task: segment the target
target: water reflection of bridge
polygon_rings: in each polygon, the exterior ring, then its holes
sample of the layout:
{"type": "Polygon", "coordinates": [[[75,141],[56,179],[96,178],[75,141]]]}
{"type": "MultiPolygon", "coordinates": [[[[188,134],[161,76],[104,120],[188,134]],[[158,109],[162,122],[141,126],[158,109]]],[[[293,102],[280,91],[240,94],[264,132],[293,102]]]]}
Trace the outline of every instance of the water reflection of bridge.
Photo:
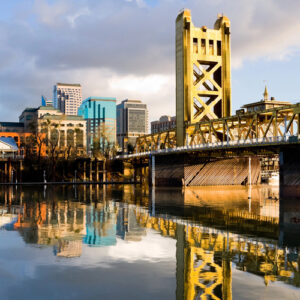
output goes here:
{"type": "MultiPolygon", "coordinates": [[[[239,270],[248,272],[262,277],[266,285],[271,281],[281,281],[296,286],[300,286],[299,259],[296,237],[299,230],[297,223],[300,215],[294,205],[283,204],[279,209],[278,192],[267,189],[255,189],[251,191],[251,198],[248,199],[249,191],[245,188],[230,190],[228,188],[171,190],[167,189],[157,190],[149,194],[148,191],[135,189],[134,194],[130,187],[117,191],[107,188],[105,199],[99,195],[100,202],[87,203],[53,199],[45,201],[28,201],[24,198],[19,210],[14,210],[18,216],[18,221],[14,223],[14,228],[20,232],[26,242],[53,246],[56,255],[67,257],[81,256],[82,243],[92,246],[115,246],[117,237],[131,242],[140,241],[147,231],[154,230],[164,236],[176,239],[176,259],[177,299],[232,299],[232,263],[239,270]],[[113,199],[125,199],[125,203],[106,199],[113,199]],[[138,201],[142,205],[135,205],[138,201]],[[293,247],[289,247],[293,241],[293,247]]],[[[17,204],[13,200],[10,207],[17,204]]],[[[77,196],[82,197],[80,190],[77,196]]]]}

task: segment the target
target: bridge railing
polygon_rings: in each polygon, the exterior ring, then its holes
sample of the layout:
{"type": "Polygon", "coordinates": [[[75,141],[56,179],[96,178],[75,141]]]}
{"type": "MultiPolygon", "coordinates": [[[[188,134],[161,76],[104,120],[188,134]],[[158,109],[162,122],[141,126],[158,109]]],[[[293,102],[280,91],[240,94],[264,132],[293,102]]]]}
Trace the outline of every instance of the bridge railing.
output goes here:
{"type": "Polygon", "coordinates": [[[165,154],[169,153],[190,151],[197,150],[206,150],[211,149],[226,148],[246,146],[252,145],[255,146],[274,144],[287,144],[296,143],[300,142],[300,135],[289,135],[291,136],[286,136],[266,137],[249,139],[243,140],[244,139],[238,140],[217,142],[211,143],[201,143],[197,144],[171,148],[155,150],[151,151],[146,151],[138,153],[129,154],[117,156],[117,158],[127,158],[140,157],[158,154],[165,154]]]}
{"type": "MultiPolygon", "coordinates": [[[[201,144],[204,147],[234,145],[238,145],[268,142],[280,142],[289,140],[291,142],[298,141],[300,133],[300,102],[298,104],[275,108],[263,111],[248,112],[244,114],[223,118],[204,121],[197,123],[186,123],[184,129],[186,133],[186,144],[189,148],[195,146],[197,149],[201,144]]],[[[184,149],[181,147],[177,147],[176,138],[176,128],[166,131],[142,136],[137,139],[135,153],[144,153],[148,151],[156,151],[165,152],[163,151],[170,148],[179,149],[184,149]]]]}

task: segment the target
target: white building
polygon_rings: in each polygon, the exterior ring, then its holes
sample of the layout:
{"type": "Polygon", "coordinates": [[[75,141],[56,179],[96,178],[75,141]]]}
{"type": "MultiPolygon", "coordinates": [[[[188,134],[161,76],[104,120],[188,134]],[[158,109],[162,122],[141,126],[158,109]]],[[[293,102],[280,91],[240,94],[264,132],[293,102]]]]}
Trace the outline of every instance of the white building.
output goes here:
{"type": "Polygon", "coordinates": [[[77,153],[82,154],[86,151],[86,120],[84,120],[82,116],[68,115],[63,114],[62,112],[50,106],[41,106],[37,108],[26,108],[22,113],[19,118],[19,122],[24,124],[24,132],[31,132],[37,130],[38,132],[45,133],[47,140],[58,140],[58,146],[61,150],[70,147],[77,150],[77,153]]]}
{"type": "Polygon", "coordinates": [[[78,109],[82,102],[82,89],[80,84],[74,84],[58,83],[54,86],[53,93],[53,103],[54,107],[61,111],[63,113],[67,115],[77,115],[77,113],[78,109]]]}

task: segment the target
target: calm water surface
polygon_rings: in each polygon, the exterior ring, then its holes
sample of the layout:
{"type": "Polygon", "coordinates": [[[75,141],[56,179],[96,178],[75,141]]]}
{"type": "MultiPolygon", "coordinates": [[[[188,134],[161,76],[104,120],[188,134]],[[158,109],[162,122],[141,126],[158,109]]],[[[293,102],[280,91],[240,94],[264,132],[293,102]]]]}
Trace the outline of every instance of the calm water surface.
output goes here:
{"type": "Polygon", "coordinates": [[[234,188],[222,187],[150,190],[146,187],[122,186],[77,186],[44,187],[1,187],[0,192],[0,299],[273,299],[300,299],[300,255],[300,199],[279,199],[278,187],[259,187],[250,189],[243,187],[234,188]]]}

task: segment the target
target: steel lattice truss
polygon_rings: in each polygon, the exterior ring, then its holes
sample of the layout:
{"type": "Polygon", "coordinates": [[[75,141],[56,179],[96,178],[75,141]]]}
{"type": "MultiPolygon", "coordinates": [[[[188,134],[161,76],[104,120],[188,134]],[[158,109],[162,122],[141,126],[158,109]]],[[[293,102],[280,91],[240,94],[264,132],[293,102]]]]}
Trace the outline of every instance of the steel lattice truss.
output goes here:
{"type": "Polygon", "coordinates": [[[192,92],[194,111],[191,123],[198,122],[204,119],[204,120],[217,119],[219,116],[216,115],[214,111],[215,106],[222,100],[222,91],[220,85],[216,82],[214,78],[214,74],[221,68],[221,62],[212,62],[202,61],[195,59],[193,62],[193,87],[192,92]]]}
{"type": "MultiPolygon", "coordinates": [[[[236,142],[236,144],[252,143],[261,140],[272,142],[284,137],[292,138],[293,136],[300,137],[300,103],[291,106],[271,109],[264,111],[241,114],[229,117],[203,121],[193,124],[190,123],[185,125],[186,134],[187,136],[186,140],[187,146],[206,145],[213,143],[236,142]]],[[[138,153],[163,149],[176,148],[176,129],[167,131],[143,136],[138,138],[135,151],[138,153]]]]}
{"type": "MultiPolygon", "coordinates": [[[[184,299],[194,300],[195,299],[232,299],[232,284],[231,261],[234,261],[238,269],[254,273],[263,277],[266,285],[271,281],[279,280],[290,284],[299,285],[299,261],[295,259],[288,261],[286,259],[286,250],[278,248],[277,244],[261,242],[257,240],[252,240],[228,233],[190,225],[184,225],[185,238],[184,245],[184,275],[182,283],[184,287],[184,299]],[[216,262],[215,257],[218,257],[217,253],[222,253],[222,257],[221,261],[216,262]],[[220,287],[222,292],[220,296],[220,287]]],[[[178,220],[173,220],[150,216],[148,212],[137,209],[136,214],[137,221],[141,226],[153,229],[159,232],[163,235],[178,239],[176,232],[178,220]]],[[[260,221],[262,217],[245,212],[242,215],[238,214],[238,217],[260,221]]],[[[275,219],[271,222],[279,223],[275,219]]]]}

